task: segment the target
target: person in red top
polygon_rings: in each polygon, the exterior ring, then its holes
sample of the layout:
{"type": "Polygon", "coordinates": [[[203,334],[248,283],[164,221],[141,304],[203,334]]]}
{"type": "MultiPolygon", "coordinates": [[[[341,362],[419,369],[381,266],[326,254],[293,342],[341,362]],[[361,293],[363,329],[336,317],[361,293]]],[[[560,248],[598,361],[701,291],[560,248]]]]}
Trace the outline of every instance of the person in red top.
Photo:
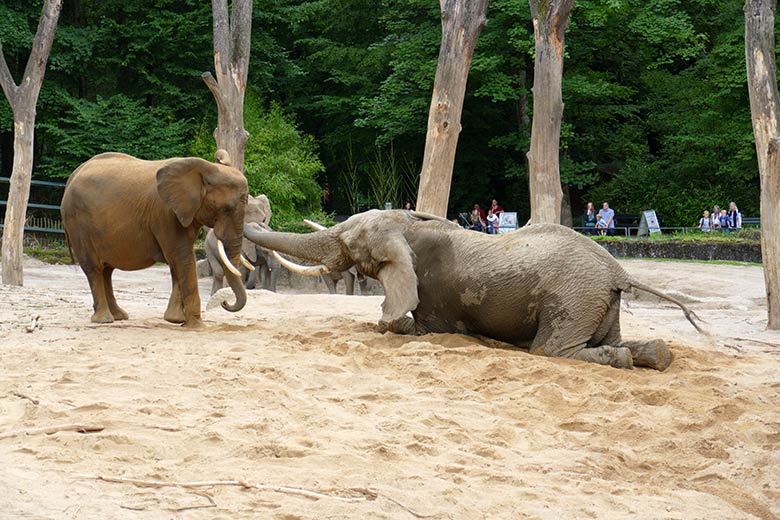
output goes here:
{"type": "Polygon", "coordinates": [[[500,215],[504,210],[498,203],[496,199],[493,199],[491,204],[491,208],[490,208],[496,216],[500,216],[500,215]]]}

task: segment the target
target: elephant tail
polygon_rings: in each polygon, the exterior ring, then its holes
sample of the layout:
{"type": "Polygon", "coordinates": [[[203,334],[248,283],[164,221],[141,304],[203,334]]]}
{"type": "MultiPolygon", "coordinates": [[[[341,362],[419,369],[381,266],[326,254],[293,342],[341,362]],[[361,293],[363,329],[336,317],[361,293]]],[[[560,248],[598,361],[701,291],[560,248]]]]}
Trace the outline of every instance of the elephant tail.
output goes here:
{"type": "Polygon", "coordinates": [[[694,319],[700,322],[704,322],[694,311],[688,308],[684,303],[673,297],[637,281],[632,278],[629,282],[630,287],[644,291],[654,295],[662,299],[670,302],[678,306],[683,311],[686,318],[699,333],[704,334],[708,333],[698,325],[694,319]]]}
{"type": "Polygon", "coordinates": [[[63,229],[65,237],[65,240],[68,247],[68,250],[72,265],[76,265],[76,262],[74,257],[70,240],[68,235],[67,230],[63,229]]]}

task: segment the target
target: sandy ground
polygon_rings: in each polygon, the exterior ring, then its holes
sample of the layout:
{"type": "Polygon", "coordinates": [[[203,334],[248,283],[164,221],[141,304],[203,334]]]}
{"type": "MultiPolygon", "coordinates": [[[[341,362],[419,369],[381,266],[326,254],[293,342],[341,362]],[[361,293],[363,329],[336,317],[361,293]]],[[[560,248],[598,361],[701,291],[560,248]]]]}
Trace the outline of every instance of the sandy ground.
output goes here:
{"type": "MultiPolygon", "coordinates": [[[[353,518],[729,519],[780,517],[780,345],[780,335],[764,332],[763,278],[759,267],[623,260],[623,265],[641,280],[689,299],[715,336],[697,335],[677,309],[648,298],[629,299],[622,316],[625,337],[660,337],[669,341],[676,360],[665,373],[642,369],[627,371],[567,360],[542,358],[461,335],[401,336],[375,333],[382,297],[277,294],[252,290],[246,309],[233,315],[217,308],[205,312],[206,330],[186,331],[161,320],[170,288],[165,267],[114,276],[119,302],[131,313],[130,321],[100,326],[89,323],[91,301],[85,277],[76,268],[27,262],[24,288],[0,287],[0,518],[93,519],[330,519],[353,518]],[[96,480],[97,476],[175,482],[226,480],[302,488],[338,497],[365,498],[359,502],[319,499],[230,485],[195,488],[153,488],[96,480]],[[16,435],[21,430],[67,424],[96,425],[103,431],[16,435]],[[40,315],[42,328],[24,333],[32,315],[40,315]]],[[[202,294],[207,296],[208,280],[202,280],[202,294]]]]}

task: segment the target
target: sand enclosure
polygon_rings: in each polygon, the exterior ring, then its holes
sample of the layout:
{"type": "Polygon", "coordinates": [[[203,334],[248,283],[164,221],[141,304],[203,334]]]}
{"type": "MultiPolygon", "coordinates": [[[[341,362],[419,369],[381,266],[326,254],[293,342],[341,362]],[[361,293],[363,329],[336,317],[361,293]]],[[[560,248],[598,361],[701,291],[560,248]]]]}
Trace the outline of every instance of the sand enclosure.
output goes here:
{"type": "MultiPolygon", "coordinates": [[[[0,518],[160,519],[523,518],[615,518],[723,519],[780,517],[780,346],[780,335],[766,332],[761,268],[672,262],[620,261],[636,278],[677,295],[684,295],[715,334],[711,339],[697,334],[676,308],[649,298],[629,299],[621,318],[625,337],[659,337],[669,340],[676,359],[665,373],[642,369],[627,371],[566,360],[542,358],[461,335],[401,336],[374,332],[382,297],[277,294],[251,290],[247,308],[234,315],[217,308],[205,312],[206,330],[186,331],[161,320],[171,284],[165,267],[115,275],[118,300],[130,313],[130,321],[100,326],[89,323],[91,301],[85,276],[74,267],[43,265],[30,261],[23,288],[0,287],[0,518]],[[291,486],[330,495],[319,499],[234,485],[154,488],[97,480],[96,476],[175,482],[237,480],[256,485],[291,486]],[[70,424],[93,425],[101,431],[22,434],[23,430],[70,424]],[[39,314],[41,327],[29,334],[22,330],[39,314]]],[[[201,280],[202,295],[208,295],[209,280],[201,280]]]]}

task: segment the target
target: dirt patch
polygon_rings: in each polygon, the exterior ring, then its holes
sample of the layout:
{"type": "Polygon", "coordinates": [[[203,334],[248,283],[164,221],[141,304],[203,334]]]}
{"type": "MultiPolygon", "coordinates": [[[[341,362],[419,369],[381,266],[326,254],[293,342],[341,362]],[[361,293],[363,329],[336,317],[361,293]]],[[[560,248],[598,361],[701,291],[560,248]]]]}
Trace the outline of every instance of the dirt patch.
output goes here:
{"type": "MultiPolygon", "coordinates": [[[[162,321],[171,283],[165,267],[116,275],[117,297],[130,314],[129,321],[100,326],[89,323],[91,300],[85,276],[73,266],[28,266],[23,288],[0,287],[0,433],[65,424],[99,425],[104,429],[89,434],[72,431],[0,438],[0,512],[10,518],[415,518],[411,512],[433,518],[777,518],[780,514],[780,402],[778,334],[764,332],[763,281],[760,268],[646,261],[620,261],[640,281],[687,296],[713,336],[697,335],[676,307],[650,300],[629,300],[622,317],[624,336],[666,338],[676,359],[665,373],[641,369],[626,371],[568,360],[540,358],[489,340],[450,334],[409,337],[375,332],[382,297],[279,294],[251,290],[247,309],[233,315],[218,308],[205,311],[205,330],[190,332],[162,321]],[[344,497],[365,496],[363,503],[310,498],[234,486],[147,488],[95,480],[83,474],[166,481],[236,480],[310,489],[344,497]],[[37,315],[41,327],[30,334],[22,330],[37,315]]],[[[204,307],[211,281],[200,280],[204,307]]]]}

